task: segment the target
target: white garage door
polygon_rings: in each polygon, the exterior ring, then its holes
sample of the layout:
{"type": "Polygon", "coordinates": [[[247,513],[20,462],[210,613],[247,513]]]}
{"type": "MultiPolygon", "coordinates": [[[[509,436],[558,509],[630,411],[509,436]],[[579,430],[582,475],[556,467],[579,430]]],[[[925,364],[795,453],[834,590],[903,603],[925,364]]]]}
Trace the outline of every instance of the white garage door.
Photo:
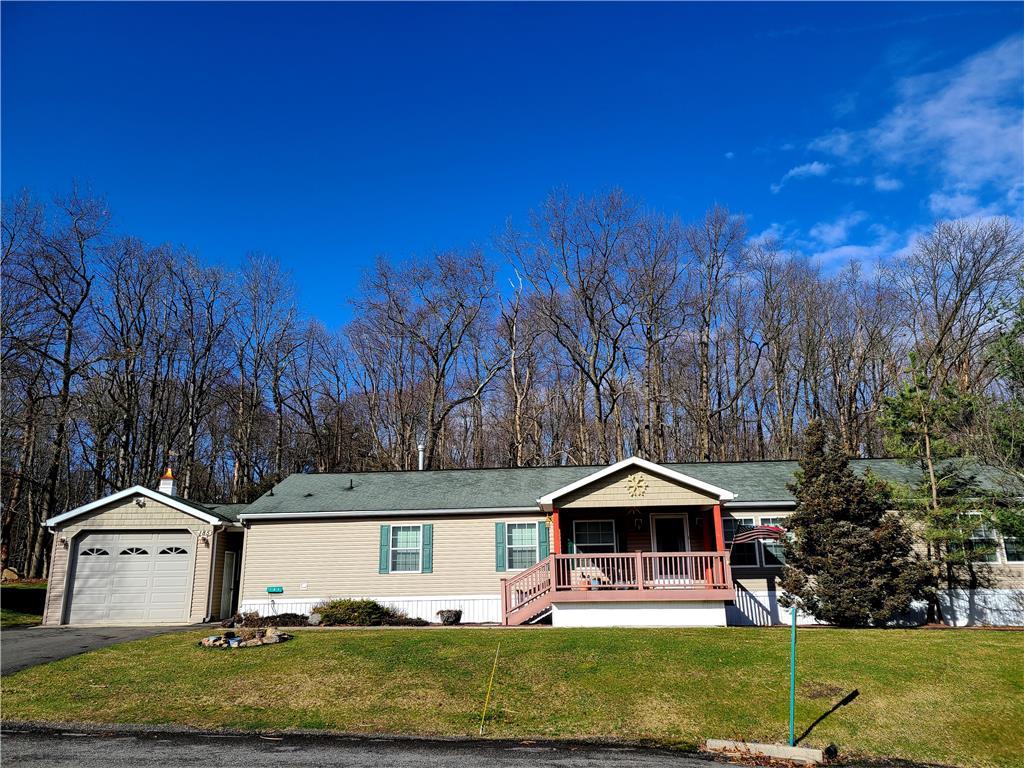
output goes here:
{"type": "Polygon", "coordinates": [[[68,623],[165,622],[186,621],[191,596],[190,581],[190,568],[193,558],[193,538],[186,532],[146,531],[89,533],[78,539],[68,623]]]}

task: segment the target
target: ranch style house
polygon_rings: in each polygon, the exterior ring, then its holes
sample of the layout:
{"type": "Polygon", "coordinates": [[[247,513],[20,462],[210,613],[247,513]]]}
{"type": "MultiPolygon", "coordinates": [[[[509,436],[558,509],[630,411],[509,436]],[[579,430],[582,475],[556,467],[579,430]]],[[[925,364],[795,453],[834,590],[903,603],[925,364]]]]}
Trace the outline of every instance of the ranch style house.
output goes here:
{"type": "MultiPolygon", "coordinates": [[[[736,534],[754,525],[784,525],[795,503],[787,487],[799,465],[792,461],[660,464],[633,457],[611,465],[290,475],[250,505],[206,504],[179,498],[169,470],[156,490],[136,485],[48,520],[54,539],[44,624],[182,624],[218,620],[238,612],[309,613],[318,603],[331,598],[370,598],[432,622],[440,609],[461,609],[463,623],[519,624],[545,622],[567,627],[772,625],[783,620],[777,602],[782,552],[778,542],[764,541],[731,545],[736,534]]],[[[976,535],[994,547],[990,561],[995,586],[969,594],[955,590],[944,595],[943,613],[948,622],[1024,625],[1024,542],[982,531],[976,535]]],[[[905,483],[916,481],[917,470],[894,459],[853,459],[854,470],[905,483]]]]}

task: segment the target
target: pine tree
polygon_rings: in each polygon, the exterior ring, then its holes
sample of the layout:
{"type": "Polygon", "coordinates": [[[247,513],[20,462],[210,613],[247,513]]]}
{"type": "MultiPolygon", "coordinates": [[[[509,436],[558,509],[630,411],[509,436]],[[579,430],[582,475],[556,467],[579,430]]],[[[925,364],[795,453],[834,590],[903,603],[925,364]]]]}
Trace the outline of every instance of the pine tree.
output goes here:
{"type": "Polygon", "coordinates": [[[805,455],[791,490],[797,498],[797,507],[789,519],[790,534],[784,542],[785,564],[782,581],[785,605],[793,605],[823,621],[843,627],[883,626],[907,614],[913,600],[921,595],[925,572],[913,551],[910,531],[899,516],[887,511],[888,494],[884,485],[870,477],[860,477],[851,470],[846,453],[830,442],[820,423],[810,423],[805,434],[805,455]]]}

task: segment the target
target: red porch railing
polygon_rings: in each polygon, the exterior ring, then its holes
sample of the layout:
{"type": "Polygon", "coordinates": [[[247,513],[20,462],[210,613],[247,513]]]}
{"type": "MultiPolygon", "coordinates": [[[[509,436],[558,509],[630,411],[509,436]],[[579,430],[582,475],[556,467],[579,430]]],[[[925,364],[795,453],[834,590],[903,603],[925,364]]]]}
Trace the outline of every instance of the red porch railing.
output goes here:
{"type": "Polygon", "coordinates": [[[502,611],[506,623],[520,623],[544,611],[553,601],[694,600],[733,600],[734,591],[726,552],[683,552],[663,553],[637,552],[628,553],[552,555],[525,571],[502,581],[502,611]]]}
{"type": "Polygon", "coordinates": [[[687,589],[732,589],[731,575],[727,566],[727,552],[687,552],[665,553],[637,552],[632,553],[555,555],[555,591],[575,591],[687,589]]]}

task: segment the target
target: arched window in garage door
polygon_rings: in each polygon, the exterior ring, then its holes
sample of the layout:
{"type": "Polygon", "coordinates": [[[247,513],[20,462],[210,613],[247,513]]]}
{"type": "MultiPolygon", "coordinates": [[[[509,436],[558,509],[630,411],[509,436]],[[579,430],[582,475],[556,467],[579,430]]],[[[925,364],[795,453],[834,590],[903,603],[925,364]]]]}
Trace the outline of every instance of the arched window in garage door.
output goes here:
{"type": "Polygon", "coordinates": [[[161,555],[187,555],[187,550],[181,547],[175,546],[163,548],[159,553],[161,555]]]}
{"type": "Polygon", "coordinates": [[[110,553],[104,549],[100,548],[88,548],[80,552],[81,556],[106,556],[110,553]]]}
{"type": "Polygon", "coordinates": [[[139,547],[128,547],[120,552],[120,555],[149,555],[148,551],[143,548],[139,547]]]}

